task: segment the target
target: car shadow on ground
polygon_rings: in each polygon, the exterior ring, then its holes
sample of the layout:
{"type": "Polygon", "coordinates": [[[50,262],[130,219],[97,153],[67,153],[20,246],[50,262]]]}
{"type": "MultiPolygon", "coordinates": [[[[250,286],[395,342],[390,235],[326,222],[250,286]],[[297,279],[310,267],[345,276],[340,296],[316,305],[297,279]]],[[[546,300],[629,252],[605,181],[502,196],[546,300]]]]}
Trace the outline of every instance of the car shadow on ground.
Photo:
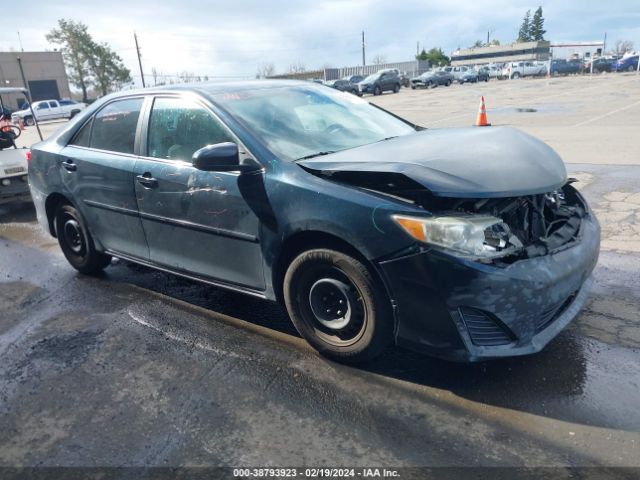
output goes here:
{"type": "MultiPolygon", "coordinates": [[[[427,387],[449,391],[463,398],[476,402],[592,426],[628,429],[629,425],[621,425],[618,419],[570,406],[577,403],[589,403],[584,398],[589,379],[587,373],[590,354],[584,343],[585,339],[570,327],[538,354],[470,364],[448,362],[395,347],[389,348],[383,355],[371,362],[356,367],[362,374],[370,373],[400,380],[427,387]]],[[[283,307],[274,303],[223,290],[126,262],[119,261],[106,271],[109,279],[133,284],[206,309],[293,336],[299,336],[283,307]]]]}

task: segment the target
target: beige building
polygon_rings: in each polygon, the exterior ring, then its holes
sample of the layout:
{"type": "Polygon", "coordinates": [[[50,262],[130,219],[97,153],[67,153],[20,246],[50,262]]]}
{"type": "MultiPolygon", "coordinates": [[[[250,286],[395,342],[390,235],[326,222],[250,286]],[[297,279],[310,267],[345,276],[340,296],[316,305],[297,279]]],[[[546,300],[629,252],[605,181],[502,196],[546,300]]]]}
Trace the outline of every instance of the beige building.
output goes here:
{"type": "Polygon", "coordinates": [[[479,65],[495,63],[502,63],[520,61],[546,61],[550,59],[550,41],[533,41],[535,42],[516,43],[509,45],[503,45],[464,49],[453,52],[451,56],[451,66],[470,65],[479,65]]]}
{"type": "MultiPolygon", "coordinates": [[[[61,53],[57,52],[0,52],[0,87],[29,87],[33,100],[58,99],[71,98],[71,92],[61,53]],[[23,81],[17,58],[21,59],[27,86],[23,81]]],[[[7,108],[18,109],[26,99],[21,95],[12,94],[3,96],[2,100],[7,108]]]]}

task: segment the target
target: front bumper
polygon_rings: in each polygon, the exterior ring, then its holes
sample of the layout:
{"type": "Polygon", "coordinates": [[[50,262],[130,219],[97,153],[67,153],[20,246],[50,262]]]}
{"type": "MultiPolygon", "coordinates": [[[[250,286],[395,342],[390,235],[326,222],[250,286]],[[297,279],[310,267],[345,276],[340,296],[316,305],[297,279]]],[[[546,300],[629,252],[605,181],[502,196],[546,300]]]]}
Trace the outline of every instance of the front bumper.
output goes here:
{"type": "Polygon", "coordinates": [[[395,304],[396,314],[396,343],[400,346],[456,361],[474,361],[535,353],[539,351],[561,331],[578,313],[588,295],[591,274],[599,257],[600,229],[596,219],[590,213],[583,221],[578,239],[570,246],[545,256],[518,261],[505,267],[501,267],[465,260],[434,249],[424,249],[416,253],[378,263],[395,304]]]}

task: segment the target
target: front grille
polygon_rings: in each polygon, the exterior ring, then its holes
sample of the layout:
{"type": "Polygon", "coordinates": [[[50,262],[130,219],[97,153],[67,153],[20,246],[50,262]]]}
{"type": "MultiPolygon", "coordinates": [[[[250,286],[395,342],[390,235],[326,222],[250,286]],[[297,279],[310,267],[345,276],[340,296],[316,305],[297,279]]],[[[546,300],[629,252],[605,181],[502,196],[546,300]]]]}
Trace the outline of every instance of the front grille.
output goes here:
{"type": "Polygon", "coordinates": [[[513,338],[510,333],[488,314],[476,309],[465,307],[461,307],[459,310],[460,315],[467,328],[473,344],[480,346],[492,346],[505,345],[512,342],[513,338]]]}
{"type": "Polygon", "coordinates": [[[565,299],[553,304],[543,311],[538,318],[536,324],[536,333],[538,333],[550,326],[554,321],[562,315],[571,304],[575,298],[577,292],[574,292],[565,299]]]}

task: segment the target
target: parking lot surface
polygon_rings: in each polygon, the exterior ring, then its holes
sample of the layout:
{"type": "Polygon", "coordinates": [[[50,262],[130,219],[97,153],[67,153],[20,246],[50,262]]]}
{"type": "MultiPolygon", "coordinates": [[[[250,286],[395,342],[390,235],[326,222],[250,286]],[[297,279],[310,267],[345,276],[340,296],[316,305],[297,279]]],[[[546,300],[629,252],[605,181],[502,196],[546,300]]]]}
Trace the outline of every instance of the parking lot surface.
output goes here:
{"type": "MultiPolygon", "coordinates": [[[[39,228],[31,205],[0,206],[0,440],[0,465],[133,466],[297,466],[557,466],[569,469],[581,466],[640,466],[640,157],[635,136],[640,129],[640,77],[625,74],[575,78],[519,80],[387,94],[371,100],[426,127],[468,126],[474,122],[480,95],[486,98],[490,123],[518,127],[550,143],[568,162],[567,168],[602,222],[602,250],[589,303],[576,320],[540,354],[477,364],[453,364],[393,348],[371,364],[354,369],[320,358],[299,337],[279,306],[117,261],[100,277],[79,276],[67,263],[54,240],[39,228]]],[[[29,143],[35,130],[29,127],[21,141],[29,143]]],[[[42,130],[49,133],[61,124],[48,124],[42,130]]]]}

